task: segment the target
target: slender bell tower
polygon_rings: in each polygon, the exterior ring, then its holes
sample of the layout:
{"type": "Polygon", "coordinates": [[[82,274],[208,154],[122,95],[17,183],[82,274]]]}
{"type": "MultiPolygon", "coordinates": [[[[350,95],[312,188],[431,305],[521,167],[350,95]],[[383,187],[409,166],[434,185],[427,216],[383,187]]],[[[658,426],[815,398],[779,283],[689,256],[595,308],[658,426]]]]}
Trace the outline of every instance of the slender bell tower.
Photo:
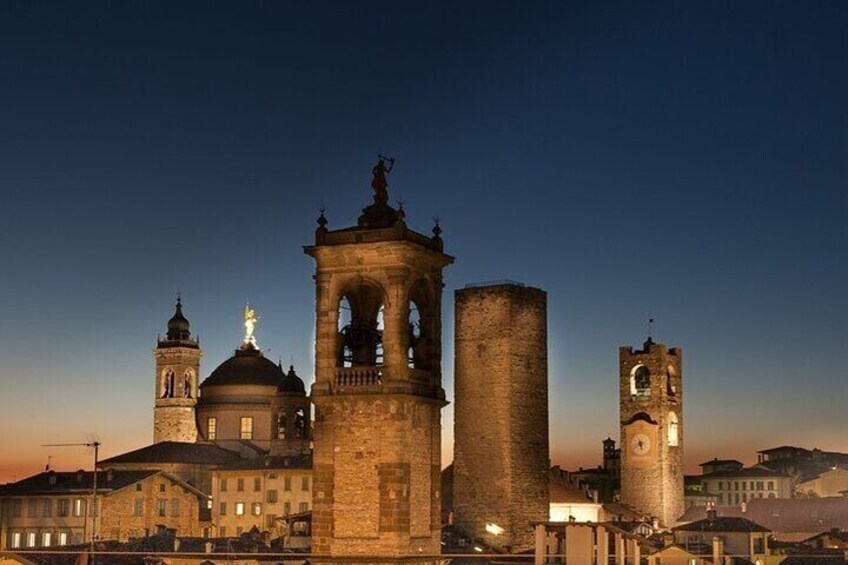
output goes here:
{"type": "Polygon", "coordinates": [[[666,527],[673,527],[684,512],[683,451],[684,440],[683,424],[682,350],[656,343],[649,336],[640,351],[627,346],[619,348],[620,425],[621,435],[621,501],[639,511],[657,518],[666,527]]]}
{"type": "Polygon", "coordinates": [[[197,400],[199,367],[202,354],[198,341],[192,338],[189,330],[190,326],[182,311],[181,299],[177,298],[175,315],[168,321],[166,339],[158,341],[157,346],[154,350],[155,366],[154,443],[166,441],[187,442],[197,442],[197,433],[195,407],[197,400]]]}
{"type": "Polygon", "coordinates": [[[437,555],[440,551],[440,476],[441,408],[446,404],[441,379],[441,318],[442,270],[454,260],[444,253],[438,224],[431,238],[407,228],[403,210],[388,205],[386,176],[394,162],[381,157],[373,169],[374,202],[363,210],[356,226],[331,232],[322,211],[314,243],[304,251],[316,260],[316,379],[311,395],[315,407],[312,547],[316,563],[344,563],[346,557],[393,559],[437,555]]]}

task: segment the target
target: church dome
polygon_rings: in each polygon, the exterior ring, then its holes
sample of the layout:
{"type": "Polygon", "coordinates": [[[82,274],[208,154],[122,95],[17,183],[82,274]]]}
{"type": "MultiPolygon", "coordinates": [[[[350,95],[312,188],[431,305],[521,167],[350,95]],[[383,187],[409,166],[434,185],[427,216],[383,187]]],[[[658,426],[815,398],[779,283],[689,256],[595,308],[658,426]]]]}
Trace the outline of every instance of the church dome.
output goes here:
{"type": "Polygon", "coordinates": [[[285,376],[281,368],[263,356],[260,350],[249,344],[236,350],[234,356],[228,359],[218,366],[201,385],[202,389],[209,386],[246,385],[271,386],[276,387],[280,386],[285,376]]]}
{"type": "Polygon", "coordinates": [[[294,367],[290,365],[288,373],[284,377],[278,388],[278,392],[283,393],[292,393],[305,395],[305,386],[303,381],[295,372],[294,367]]]}
{"type": "Polygon", "coordinates": [[[184,341],[190,339],[189,322],[182,313],[181,298],[177,299],[175,315],[168,321],[167,328],[167,339],[171,341],[184,341]]]}

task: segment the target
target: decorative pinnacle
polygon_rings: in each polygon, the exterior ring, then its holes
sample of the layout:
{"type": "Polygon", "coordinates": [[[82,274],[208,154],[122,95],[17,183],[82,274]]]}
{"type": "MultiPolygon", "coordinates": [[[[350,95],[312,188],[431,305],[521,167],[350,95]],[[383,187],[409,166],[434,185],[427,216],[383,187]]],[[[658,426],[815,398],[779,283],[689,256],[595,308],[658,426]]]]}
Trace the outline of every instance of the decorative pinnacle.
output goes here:
{"type": "Polygon", "coordinates": [[[325,228],[328,223],[328,222],[325,216],[326,208],[322,205],[319,209],[320,214],[318,219],[317,222],[320,228],[325,228]]]}
{"type": "Polygon", "coordinates": [[[432,234],[433,233],[435,238],[439,238],[443,230],[441,229],[440,224],[440,220],[439,216],[435,216],[433,219],[435,224],[432,230],[432,234]]]}

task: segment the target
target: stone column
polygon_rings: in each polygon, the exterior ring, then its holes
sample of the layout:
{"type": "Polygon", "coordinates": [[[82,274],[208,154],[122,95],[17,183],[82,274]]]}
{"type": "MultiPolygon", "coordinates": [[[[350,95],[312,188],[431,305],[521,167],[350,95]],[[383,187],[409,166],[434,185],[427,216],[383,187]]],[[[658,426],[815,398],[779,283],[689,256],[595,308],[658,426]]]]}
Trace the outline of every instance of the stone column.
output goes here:
{"type": "Polygon", "coordinates": [[[628,544],[630,551],[631,564],[635,565],[640,565],[640,547],[637,539],[632,539],[628,540],[628,544]]]}
{"type": "Polygon", "coordinates": [[[535,527],[535,542],[534,565],[542,565],[546,562],[547,548],[547,532],[544,524],[537,524],[535,527]]]}
{"type": "Polygon", "coordinates": [[[597,534],[596,539],[596,545],[597,549],[596,553],[597,557],[596,561],[596,565],[608,565],[609,561],[609,538],[607,530],[604,526],[599,525],[596,530],[597,534]]]}
{"type": "Polygon", "coordinates": [[[618,533],[614,533],[615,541],[615,565],[626,565],[626,551],[625,540],[622,534],[618,533]]]}
{"type": "Polygon", "coordinates": [[[384,318],[383,345],[384,367],[388,370],[383,379],[392,380],[403,380],[407,377],[408,357],[408,342],[409,304],[406,290],[407,282],[406,276],[392,273],[389,277],[387,292],[387,302],[384,306],[384,318]]]}
{"type": "Polygon", "coordinates": [[[565,546],[566,565],[593,565],[594,555],[593,530],[592,526],[571,524],[566,527],[566,541],[565,546]]]}

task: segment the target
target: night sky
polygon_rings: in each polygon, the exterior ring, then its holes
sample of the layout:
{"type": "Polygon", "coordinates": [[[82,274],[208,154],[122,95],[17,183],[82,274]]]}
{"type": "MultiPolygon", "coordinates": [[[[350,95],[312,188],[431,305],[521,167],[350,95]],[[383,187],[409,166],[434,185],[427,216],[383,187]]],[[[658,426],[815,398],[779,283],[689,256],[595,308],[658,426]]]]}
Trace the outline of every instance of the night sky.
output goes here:
{"type": "MultiPolygon", "coordinates": [[[[787,443],[848,452],[848,380],[844,361],[848,343],[848,4],[841,2],[422,2],[19,2],[0,4],[0,480],[36,473],[51,454],[58,470],[91,464],[85,449],[41,448],[41,444],[101,439],[105,458],[152,441],[153,348],[179,293],[204,350],[203,377],[240,345],[245,301],[262,315],[256,338],[268,357],[290,362],[312,382],[313,262],[301,249],[312,242],[319,207],[326,206],[331,229],[350,226],[371,198],[370,171],[379,151],[398,159],[388,181],[391,200],[404,199],[409,226],[427,234],[440,216],[447,250],[457,261],[446,271],[444,385],[452,399],[453,291],[471,282],[510,278],[548,290],[552,463],[570,467],[600,464],[601,439],[617,436],[617,347],[642,343],[648,317],[656,318],[655,339],[684,349],[686,469],[716,455],[754,463],[756,450],[787,443]]],[[[452,405],[444,411],[445,463],[451,459],[452,405]]]]}

